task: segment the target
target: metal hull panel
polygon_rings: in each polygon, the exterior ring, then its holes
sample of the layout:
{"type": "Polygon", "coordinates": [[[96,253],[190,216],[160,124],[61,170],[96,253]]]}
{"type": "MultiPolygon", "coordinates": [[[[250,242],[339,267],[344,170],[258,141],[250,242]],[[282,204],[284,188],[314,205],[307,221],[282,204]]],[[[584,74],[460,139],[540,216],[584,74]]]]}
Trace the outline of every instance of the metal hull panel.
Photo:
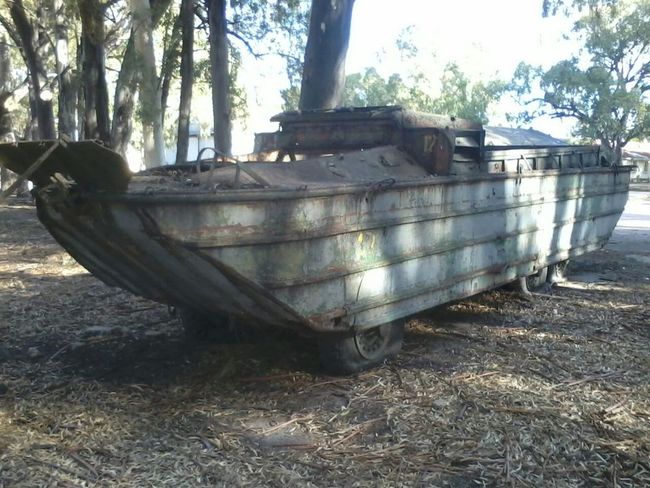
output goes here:
{"type": "Polygon", "coordinates": [[[601,247],[607,241],[626,203],[630,171],[605,168],[591,168],[583,170],[483,176],[472,178],[439,178],[316,192],[284,191],[282,198],[272,199],[265,190],[231,193],[228,198],[184,198],[178,195],[161,200],[145,196],[89,197],[83,206],[68,208],[39,201],[39,216],[52,233],[82,264],[106,282],[162,302],[216,312],[225,311],[270,324],[328,330],[343,327],[369,327],[498,286],[543,267],[601,247]]]}

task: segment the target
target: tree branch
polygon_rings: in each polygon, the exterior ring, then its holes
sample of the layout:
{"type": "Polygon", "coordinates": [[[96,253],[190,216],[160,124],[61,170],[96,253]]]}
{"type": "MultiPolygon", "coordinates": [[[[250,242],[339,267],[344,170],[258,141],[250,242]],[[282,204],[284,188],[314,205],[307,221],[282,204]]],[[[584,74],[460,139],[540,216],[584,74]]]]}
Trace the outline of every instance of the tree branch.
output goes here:
{"type": "Polygon", "coordinates": [[[120,2],[122,0],[107,0],[106,2],[100,5],[100,8],[104,11],[105,11],[116,4],[120,2]]]}
{"type": "Polygon", "coordinates": [[[226,29],[227,35],[231,35],[243,43],[251,55],[258,59],[264,56],[269,53],[264,54],[257,53],[253,48],[249,41],[236,32],[230,29],[226,29]]]}
{"type": "MultiPolygon", "coordinates": [[[[21,42],[16,30],[15,29],[12,22],[9,21],[5,16],[0,14],[0,23],[14,43],[14,45],[20,49],[21,45],[21,42]]],[[[22,49],[21,52],[22,54],[22,49]]]]}

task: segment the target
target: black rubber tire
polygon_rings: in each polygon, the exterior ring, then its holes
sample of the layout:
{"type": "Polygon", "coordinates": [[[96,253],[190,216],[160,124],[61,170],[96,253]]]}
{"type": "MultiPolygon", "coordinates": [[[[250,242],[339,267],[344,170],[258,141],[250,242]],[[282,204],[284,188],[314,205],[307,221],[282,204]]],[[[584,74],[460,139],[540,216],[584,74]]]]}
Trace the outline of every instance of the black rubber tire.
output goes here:
{"type": "Polygon", "coordinates": [[[565,260],[549,266],[548,271],[547,278],[547,282],[551,284],[560,283],[566,280],[566,274],[569,263],[569,260],[565,260]]]}
{"type": "Polygon", "coordinates": [[[398,354],[402,346],[404,334],[404,321],[396,321],[373,328],[355,332],[346,335],[324,336],[319,340],[319,347],[321,367],[328,373],[339,375],[352,374],[378,366],[388,359],[392,358],[398,354]]]}
{"type": "Polygon", "coordinates": [[[227,343],[236,341],[236,334],[232,327],[231,321],[228,315],[224,315],[217,314],[209,315],[192,309],[184,308],[179,308],[180,319],[187,339],[194,342],[220,342],[227,343]]]}
{"type": "Polygon", "coordinates": [[[543,267],[538,270],[535,274],[527,276],[526,279],[526,286],[528,291],[532,291],[541,287],[547,282],[548,267],[543,267]]]}

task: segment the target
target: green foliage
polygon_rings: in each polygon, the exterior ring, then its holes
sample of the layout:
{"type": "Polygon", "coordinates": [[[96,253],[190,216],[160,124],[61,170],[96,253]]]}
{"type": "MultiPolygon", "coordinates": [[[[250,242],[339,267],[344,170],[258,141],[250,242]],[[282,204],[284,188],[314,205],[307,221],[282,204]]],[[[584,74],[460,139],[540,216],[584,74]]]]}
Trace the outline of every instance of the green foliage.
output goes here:
{"type": "MultiPolygon", "coordinates": [[[[228,7],[228,30],[230,41],[231,76],[233,116],[242,119],[248,116],[244,89],[237,79],[244,50],[256,58],[271,56],[279,56],[285,64],[289,87],[281,91],[287,111],[297,106],[302,70],[302,58],[306,41],[309,16],[310,0],[231,0],[228,7]]],[[[200,92],[210,84],[209,59],[197,57],[195,61],[195,81],[200,92]]],[[[197,39],[197,52],[206,49],[207,31],[204,24],[205,36],[201,39],[197,39]]]]}
{"type": "Polygon", "coordinates": [[[542,7],[543,16],[549,16],[556,15],[559,13],[563,13],[564,15],[568,15],[576,11],[582,11],[586,9],[596,9],[603,6],[612,6],[616,4],[617,0],[543,0],[542,7]]]}
{"type": "Polygon", "coordinates": [[[373,68],[368,68],[362,73],[356,73],[348,75],[342,104],[351,106],[401,105],[406,108],[427,112],[446,114],[487,124],[490,104],[498,100],[507,87],[503,81],[495,80],[473,83],[457,65],[452,63],[447,66],[442,76],[440,93],[436,96],[425,86],[426,80],[423,74],[417,74],[406,80],[397,72],[385,79],[373,68]]]}
{"type": "Polygon", "coordinates": [[[282,108],[283,111],[294,111],[298,110],[300,97],[300,84],[292,84],[287,88],[283,89],[279,92],[283,101],[282,108]]]}
{"type": "Polygon", "coordinates": [[[574,31],[584,46],[583,56],[571,58],[560,62],[545,71],[540,68],[522,64],[516,71],[512,90],[532,107],[521,116],[525,121],[541,114],[548,114],[555,117],[570,117],[577,120],[576,136],[592,141],[599,140],[610,148],[618,151],[633,138],[650,137],[650,0],[627,0],[615,3],[596,6],[591,5],[589,11],[575,23],[574,31]],[[532,97],[536,89],[541,91],[541,97],[532,97]]]}
{"type": "Polygon", "coordinates": [[[231,43],[229,52],[230,64],[230,79],[231,77],[230,98],[233,119],[239,119],[244,120],[249,116],[247,101],[247,96],[246,91],[239,81],[239,73],[242,62],[241,54],[235,47],[234,49],[231,43]]]}
{"type": "Polygon", "coordinates": [[[289,85],[286,89],[281,90],[281,96],[283,100],[283,110],[297,110],[299,104],[301,83],[303,67],[303,56],[307,40],[310,10],[311,1],[307,0],[288,0],[284,2],[279,1],[272,17],[275,30],[273,42],[277,49],[276,54],[284,60],[286,73],[289,85]]]}
{"type": "Polygon", "coordinates": [[[456,116],[460,118],[478,121],[484,124],[488,122],[488,110],[491,103],[498,100],[507,88],[507,84],[500,80],[494,80],[472,83],[456,64],[449,64],[443,74],[441,96],[433,102],[432,111],[456,116]]]}
{"type": "Polygon", "coordinates": [[[413,39],[413,34],[414,26],[410,25],[403,29],[400,33],[396,42],[396,47],[400,54],[402,59],[410,59],[415,58],[418,54],[418,48],[413,39]]]}
{"type": "MultiPolygon", "coordinates": [[[[449,115],[484,123],[488,122],[490,106],[499,99],[509,86],[503,81],[495,79],[475,82],[455,63],[447,64],[437,80],[433,81],[419,64],[423,60],[417,46],[413,41],[413,26],[407,26],[399,35],[396,44],[397,53],[402,62],[406,74],[394,73],[385,78],[374,68],[370,67],[359,73],[353,73],[347,76],[341,105],[352,106],[398,105],[412,110],[449,115]]],[[[436,65],[435,59],[427,59],[425,66],[436,65]]]]}
{"type": "Polygon", "coordinates": [[[343,97],[343,105],[348,106],[400,105],[411,105],[413,100],[409,88],[399,74],[393,73],[388,79],[384,79],[374,68],[368,68],[362,73],[355,73],[347,76],[345,89],[343,97]]]}

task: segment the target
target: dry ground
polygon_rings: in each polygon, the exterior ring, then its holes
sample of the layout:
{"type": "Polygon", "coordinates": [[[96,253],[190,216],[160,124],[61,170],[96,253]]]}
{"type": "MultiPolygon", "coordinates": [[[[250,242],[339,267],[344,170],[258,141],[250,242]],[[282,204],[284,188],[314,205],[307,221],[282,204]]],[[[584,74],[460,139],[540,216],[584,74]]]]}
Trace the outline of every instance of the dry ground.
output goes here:
{"type": "Polygon", "coordinates": [[[411,320],[403,353],[390,365],[355,377],[335,378],[319,375],[315,348],[307,341],[279,335],[254,343],[225,346],[188,344],[165,307],[107,287],[80,268],[37,223],[34,208],[24,201],[0,207],[0,486],[228,486],[650,486],[650,243],[631,234],[623,239],[637,252],[633,257],[611,248],[585,257],[572,264],[572,280],[529,302],[512,291],[497,290],[411,320]]]}

